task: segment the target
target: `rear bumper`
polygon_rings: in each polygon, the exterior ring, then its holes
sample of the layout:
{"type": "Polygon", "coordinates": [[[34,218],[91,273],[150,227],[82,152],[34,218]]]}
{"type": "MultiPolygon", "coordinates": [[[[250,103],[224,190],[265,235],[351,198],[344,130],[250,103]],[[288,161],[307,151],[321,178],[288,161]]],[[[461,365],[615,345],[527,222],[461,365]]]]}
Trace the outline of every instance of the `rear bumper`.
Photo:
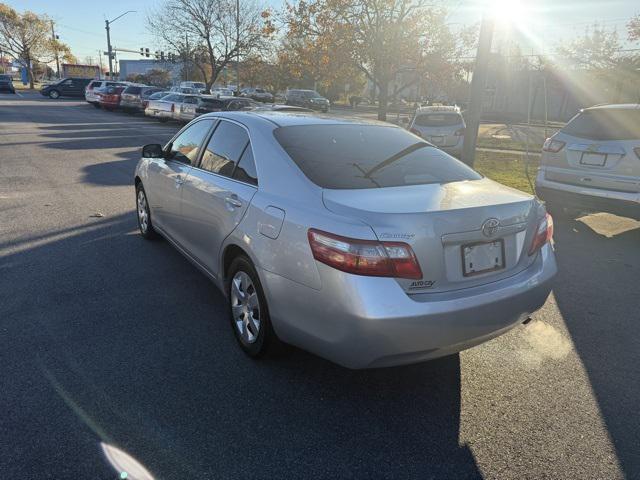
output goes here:
{"type": "Polygon", "coordinates": [[[561,206],[588,212],[606,212],[632,218],[640,219],[640,193],[618,192],[565,184],[544,179],[544,172],[540,170],[536,180],[536,193],[544,201],[561,206]]]}
{"type": "Polygon", "coordinates": [[[281,339],[349,368],[372,368],[414,363],[451,354],[482,343],[503,333],[520,323],[544,304],[551,290],[552,280],[558,270],[551,245],[546,245],[529,268],[509,278],[481,286],[443,293],[408,296],[394,279],[366,277],[345,274],[319,263],[318,269],[322,278],[322,289],[316,290],[263,270],[261,274],[274,328],[281,339]]]}
{"type": "Polygon", "coordinates": [[[145,109],[145,115],[154,118],[162,118],[173,119],[173,114],[171,111],[153,110],[149,109],[145,109]]]}

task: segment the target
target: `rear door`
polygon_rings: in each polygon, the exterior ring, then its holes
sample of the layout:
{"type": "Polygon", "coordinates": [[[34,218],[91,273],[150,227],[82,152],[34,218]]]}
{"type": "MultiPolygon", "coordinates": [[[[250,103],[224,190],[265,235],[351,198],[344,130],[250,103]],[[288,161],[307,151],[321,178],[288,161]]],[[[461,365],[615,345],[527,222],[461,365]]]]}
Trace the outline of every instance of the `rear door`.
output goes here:
{"type": "Polygon", "coordinates": [[[218,260],[221,246],[225,239],[239,223],[257,189],[257,180],[253,163],[253,154],[247,130],[242,125],[226,120],[221,120],[207,144],[197,168],[191,170],[185,182],[182,200],[182,214],[184,219],[185,245],[188,251],[205,267],[214,275],[219,275],[218,260]]]}
{"type": "Polygon", "coordinates": [[[167,146],[171,152],[166,159],[149,159],[149,172],[145,187],[151,205],[154,223],[159,227],[175,241],[182,245],[185,241],[183,223],[181,217],[181,200],[183,185],[189,172],[199,156],[204,142],[214,122],[210,120],[205,119],[182,130],[167,146]]]}
{"type": "Polygon", "coordinates": [[[584,111],[574,118],[553,138],[557,141],[563,142],[564,146],[557,152],[544,152],[545,178],[549,180],[586,187],[635,193],[640,191],[640,108],[597,108],[584,111]]]}

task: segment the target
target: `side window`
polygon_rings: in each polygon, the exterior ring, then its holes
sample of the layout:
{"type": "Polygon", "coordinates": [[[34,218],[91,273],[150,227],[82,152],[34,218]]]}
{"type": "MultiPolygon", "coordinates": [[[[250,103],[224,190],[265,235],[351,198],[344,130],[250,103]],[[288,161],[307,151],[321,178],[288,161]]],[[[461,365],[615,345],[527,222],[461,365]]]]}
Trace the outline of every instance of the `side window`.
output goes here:
{"type": "Polygon", "coordinates": [[[196,104],[197,102],[197,98],[195,97],[188,97],[184,99],[184,103],[189,104],[196,104]]]}
{"type": "Polygon", "coordinates": [[[211,172],[231,177],[236,163],[237,163],[249,141],[248,135],[242,127],[227,121],[220,121],[203,154],[200,167],[211,172]]]}
{"type": "Polygon", "coordinates": [[[61,84],[66,87],[68,86],[72,86],[73,84],[73,80],[71,79],[67,79],[61,84]]]}
{"type": "Polygon", "coordinates": [[[249,143],[246,148],[233,174],[233,178],[251,184],[258,186],[258,182],[256,168],[251,146],[249,143]]]}
{"type": "Polygon", "coordinates": [[[197,158],[201,146],[213,122],[208,120],[203,120],[192,125],[184,131],[173,141],[169,158],[188,164],[193,164],[197,158]]]}

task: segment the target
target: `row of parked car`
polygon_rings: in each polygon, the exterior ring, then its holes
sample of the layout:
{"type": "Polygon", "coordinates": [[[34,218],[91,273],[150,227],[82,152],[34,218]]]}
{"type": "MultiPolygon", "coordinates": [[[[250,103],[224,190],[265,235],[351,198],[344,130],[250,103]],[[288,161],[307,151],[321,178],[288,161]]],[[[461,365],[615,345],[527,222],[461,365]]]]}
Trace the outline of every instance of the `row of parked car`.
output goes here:
{"type": "Polygon", "coordinates": [[[199,116],[210,112],[247,110],[260,109],[264,110],[311,111],[311,110],[291,105],[266,105],[255,101],[250,98],[216,94],[210,95],[195,93],[184,93],[183,89],[192,87],[175,87],[169,90],[151,86],[114,81],[95,80],[87,85],[85,92],[86,101],[96,107],[111,111],[118,110],[130,113],[142,113],[163,122],[171,120],[182,122],[188,122],[199,116]]]}

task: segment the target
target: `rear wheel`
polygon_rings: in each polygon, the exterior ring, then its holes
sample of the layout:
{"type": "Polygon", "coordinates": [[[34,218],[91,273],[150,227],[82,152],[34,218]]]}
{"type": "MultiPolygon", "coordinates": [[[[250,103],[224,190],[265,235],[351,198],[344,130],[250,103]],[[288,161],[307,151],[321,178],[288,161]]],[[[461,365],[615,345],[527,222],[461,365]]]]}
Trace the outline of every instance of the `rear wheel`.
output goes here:
{"type": "Polygon", "coordinates": [[[96,103],[92,103],[92,104],[96,109],[100,109],[101,108],[99,103],[95,102],[96,103]]]}
{"type": "Polygon", "coordinates": [[[228,272],[227,291],[229,305],[231,325],[238,344],[246,354],[254,358],[258,358],[269,352],[273,352],[281,349],[282,344],[276,335],[272,327],[266,300],[258,275],[251,261],[246,256],[239,256],[233,260],[228,272]]]}
{"type": "Polygon", "coordinates": [[[57,99],[60,97],[60,93],[56,90],[51,90],[49,93],[49,97],[52,99],[57,99]]]}

